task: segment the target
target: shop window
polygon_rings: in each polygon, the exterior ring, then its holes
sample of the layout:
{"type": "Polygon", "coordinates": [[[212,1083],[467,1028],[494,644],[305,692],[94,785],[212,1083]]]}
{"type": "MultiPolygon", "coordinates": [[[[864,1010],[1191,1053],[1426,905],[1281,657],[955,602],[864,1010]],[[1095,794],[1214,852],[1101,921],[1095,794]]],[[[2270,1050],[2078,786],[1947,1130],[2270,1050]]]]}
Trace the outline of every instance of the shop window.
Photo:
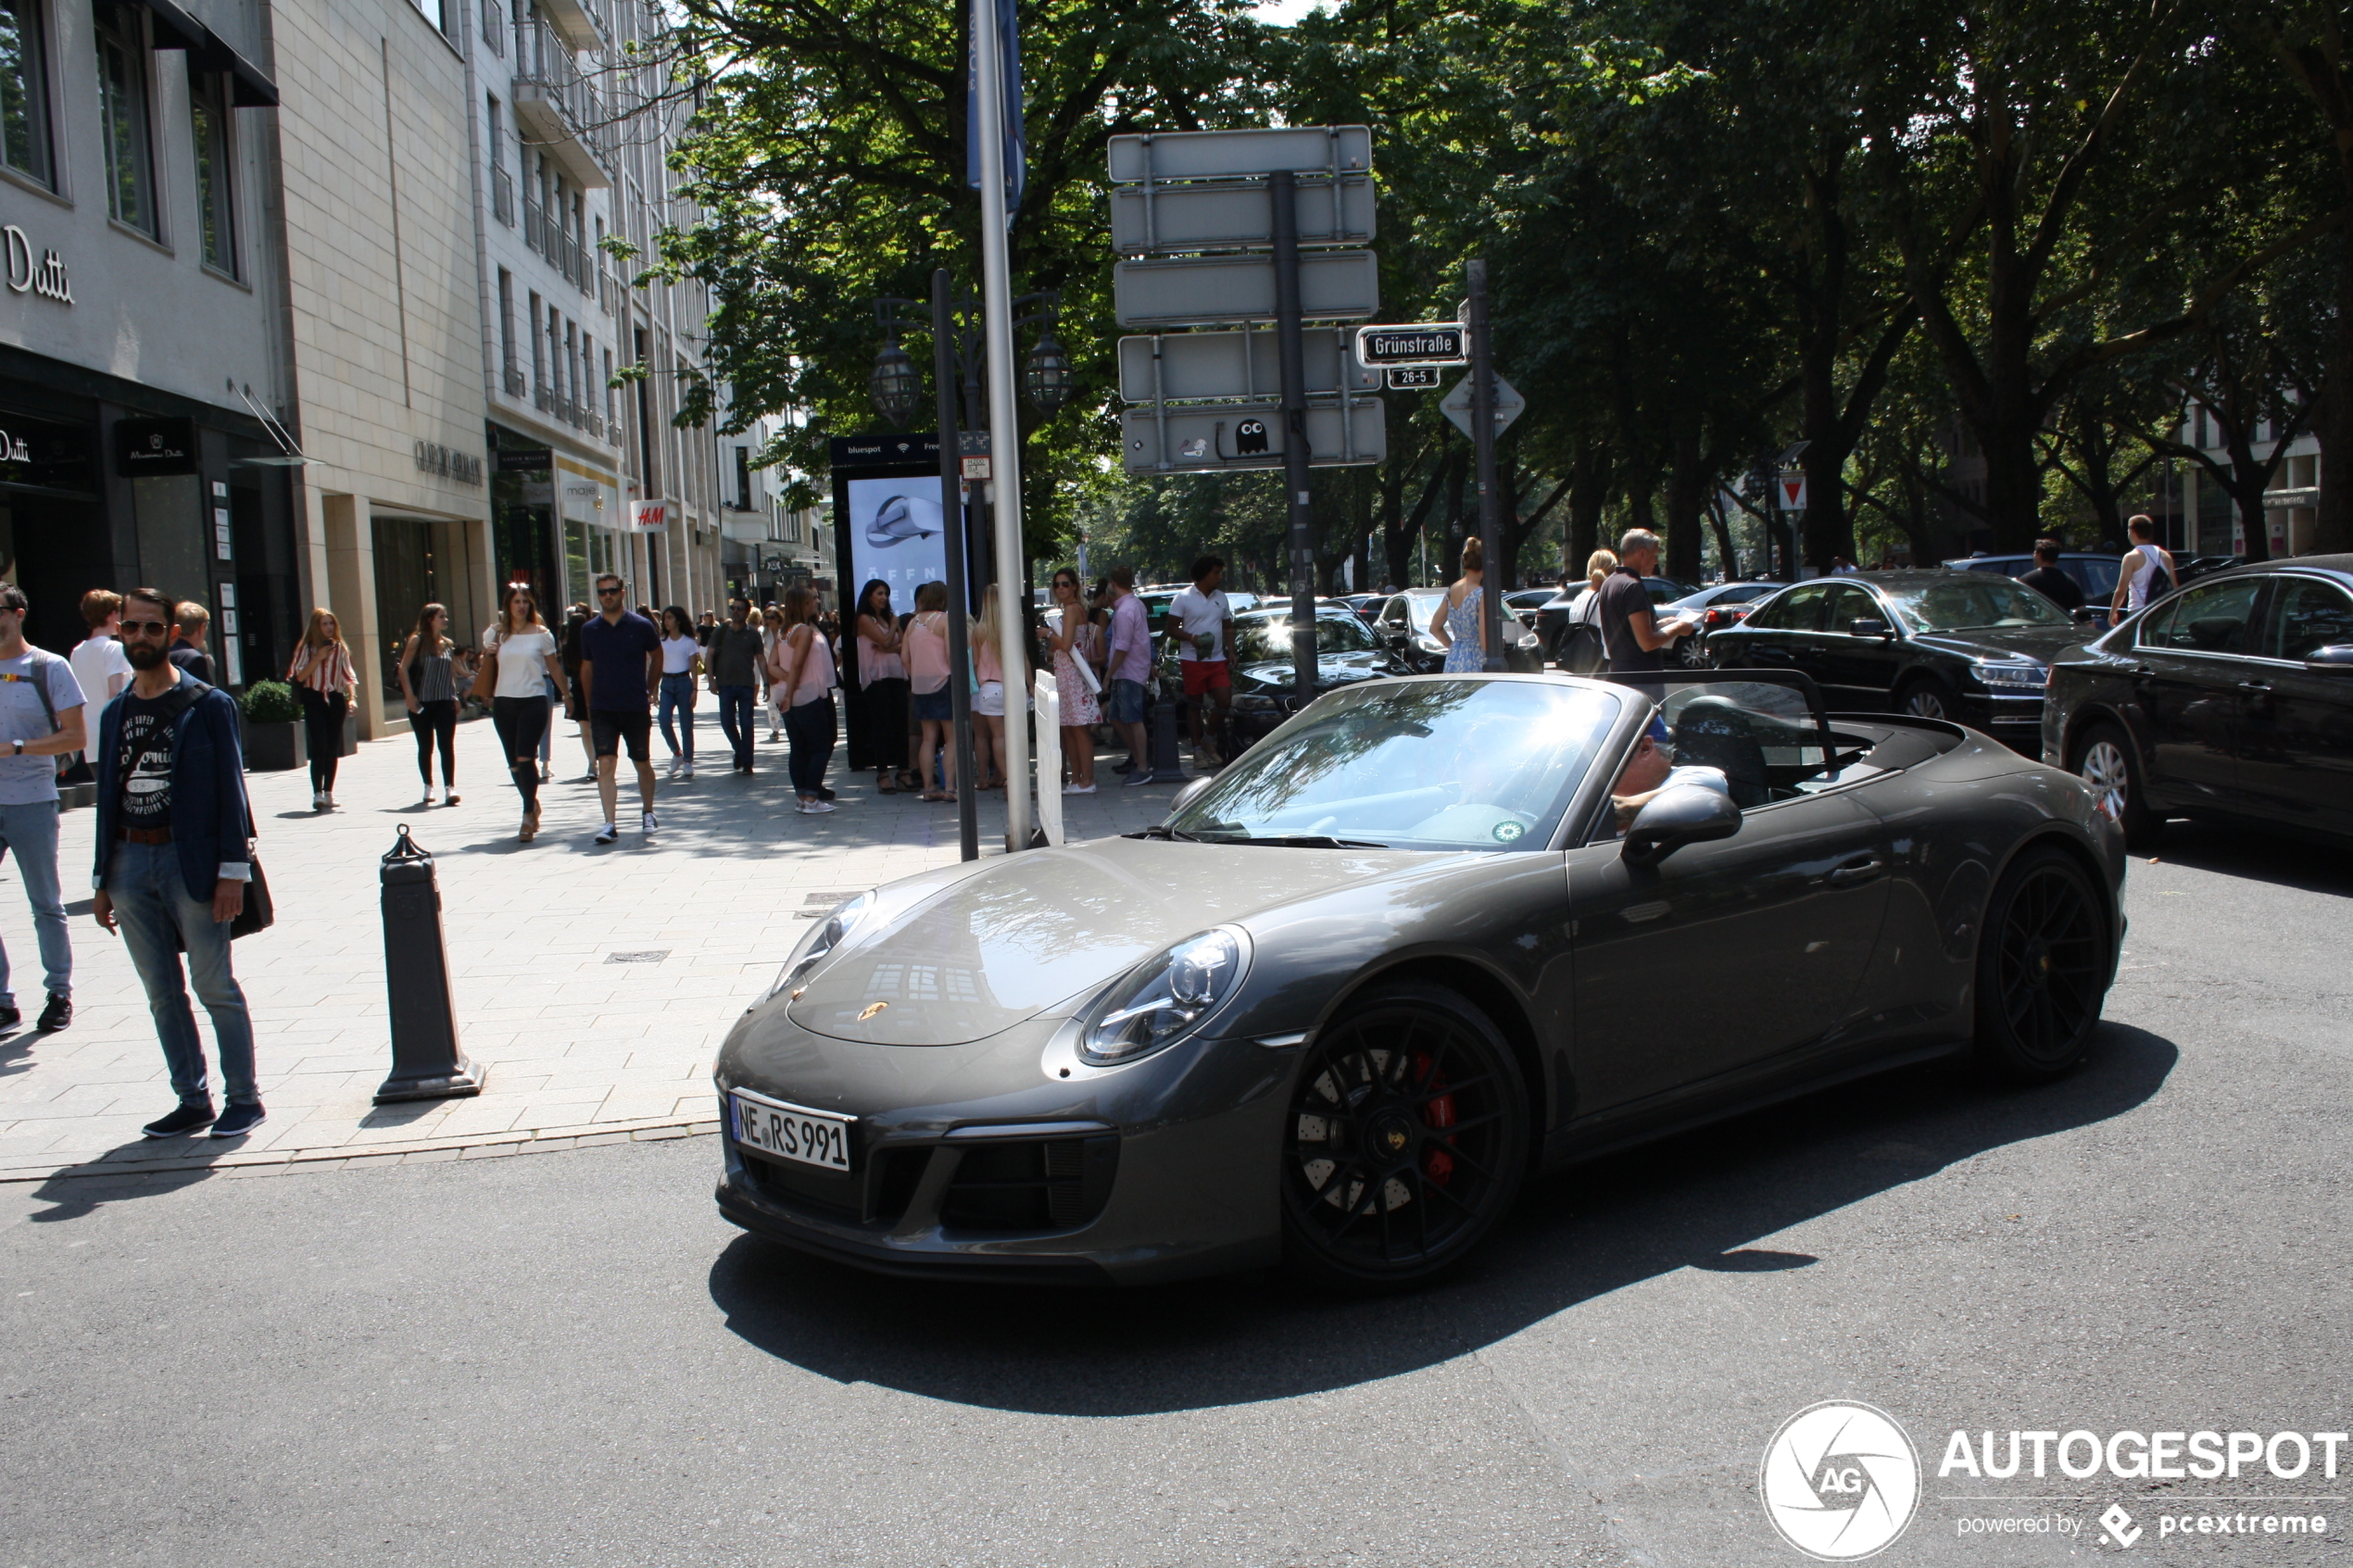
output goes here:
{"type": "Polygon", "coordinates": [[[750,511],[753,504],[749,448],[746,445],[738,445],[734,447],[736,486],[736,506],[740,510],[750,511]]]}
{"type": "Polygon", "coordinates": [[[125,7],[102,4],[96,6],[98,84],[109,213],[117,221],[159,238],[154,187],[145,50],[136,13],[125,7]]]}
{"type": "Polygon", "coordinates": [[[233,171],[229,132],[231,118],[222,90],[224,79],[217,73],[200,75],[192,69],[190,86],[193,144],[196,161],[198,208],[204,262],[232,278],[239,276],[236,251],[233,171]]]}
{"type": "Polygon", "coordinates": [[[43,16],[35,0],[0,0],[0,157],[8,167],[46,185],[54,184],[43,16]]]}

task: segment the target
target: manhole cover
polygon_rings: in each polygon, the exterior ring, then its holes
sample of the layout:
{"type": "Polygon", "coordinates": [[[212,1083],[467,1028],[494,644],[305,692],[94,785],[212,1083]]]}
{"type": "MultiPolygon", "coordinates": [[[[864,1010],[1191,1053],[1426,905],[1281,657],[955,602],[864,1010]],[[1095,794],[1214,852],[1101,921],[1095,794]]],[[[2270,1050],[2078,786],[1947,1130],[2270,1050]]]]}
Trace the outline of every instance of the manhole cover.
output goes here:
{"type": "Polygon", "coordinates": [[[830,890],[805,894],[803,909],[829,909],[855,896],[855,890],[830,890]]]}
{"type": "Polygon", "coordinates": [[[619,951],[609,953],[606,963],[659,963],[667,958],[670,949],[654,949],[650,950],[619,951]]]}

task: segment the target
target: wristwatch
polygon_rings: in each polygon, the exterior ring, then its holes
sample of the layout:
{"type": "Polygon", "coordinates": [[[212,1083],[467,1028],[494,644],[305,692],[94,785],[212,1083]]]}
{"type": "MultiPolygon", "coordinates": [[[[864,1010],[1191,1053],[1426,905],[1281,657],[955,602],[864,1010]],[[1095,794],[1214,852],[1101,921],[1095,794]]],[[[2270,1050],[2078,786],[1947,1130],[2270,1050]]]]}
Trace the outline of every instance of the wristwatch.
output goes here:
{"type": "Polygon", "coordinates": [[[11,756],[21,757],[24,753],[24,744],[20,737],[12,741],[13,751],[11,756]]]}

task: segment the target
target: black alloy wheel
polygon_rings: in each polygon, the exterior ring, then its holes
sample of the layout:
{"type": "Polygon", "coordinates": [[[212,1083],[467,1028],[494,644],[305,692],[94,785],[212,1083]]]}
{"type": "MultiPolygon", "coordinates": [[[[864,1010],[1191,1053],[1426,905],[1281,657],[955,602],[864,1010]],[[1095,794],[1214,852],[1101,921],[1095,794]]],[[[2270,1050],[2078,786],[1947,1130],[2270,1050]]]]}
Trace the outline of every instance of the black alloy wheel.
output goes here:
{"type": "Polygon", "coordinates": [[[2104,809],[2122,825],[2128,847],[2143,848],[2159,837],[2164,819],[2149,806],[2141,787],[2135,751],[2126,732],[2115,722],[2104,721],[2092,725],[2077,741],[2072,770],[2098,794],[2104,809]]]}
{"type": "Polygon", "coordinates": [[[1426,1280],[1461,1260],[1505,1213],[1517,1194],[1528,1163],[1528,1104],[1521,1073],[1507,1043],[1485,1014],[1458,993],[1430,985],[1402,983],[1377,986],[1322,1031],[1301,1069],[1287,1125],[1281,1174],[1287,1262],[1315,1284],[1359,1292],[1398,1288],[1426,1280]]]}
{"type": "Polygon", "coordinates": [[[1897,692],[1894,705],[1896,711],[1911,716],[1947,721],[1957,721],[1955,699],[1944,684],[1933,676],[1916,676],[1897,692]]]}
{"type": "Polygon", "coordinates": [[[1981,935],[1977,970],[1976,1041],[1981,1061],[1996,1075],[2022,1084],[2045,1081],[2064,1073],[2080,1061],[2099,1022],[2104,997],[2113,974],[2112,935],[2091,875],[2072,854],[2056,847],[2028,848],[2005,872],[1988,903],[1981,935]]]}

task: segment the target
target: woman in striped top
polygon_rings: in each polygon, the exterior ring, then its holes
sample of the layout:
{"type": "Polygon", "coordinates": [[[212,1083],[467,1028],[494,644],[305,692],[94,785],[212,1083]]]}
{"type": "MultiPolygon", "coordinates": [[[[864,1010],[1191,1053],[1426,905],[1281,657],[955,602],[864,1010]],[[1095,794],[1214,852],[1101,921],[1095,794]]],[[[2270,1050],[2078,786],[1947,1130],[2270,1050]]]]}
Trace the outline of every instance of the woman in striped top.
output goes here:
{"type": "Polygon", "coordinates": [[[458,699],[453,657],[454,644],[447,634],[448,612],[441,603],[424,604],[397,663],[397,676],[417,743],[418,767],[424,784],[422,806],[432,806],[434,748],[438,740],[446,806],[459,804],[454,783],[455,747],[458,699]]]}
{"type": "Polygon", "coordinates": [[[354,667],[334,615],[323,607],[314,608],[288,674],[304,709],[315,810],[331,809],[345,721],[356,691],[354,667]]]}

